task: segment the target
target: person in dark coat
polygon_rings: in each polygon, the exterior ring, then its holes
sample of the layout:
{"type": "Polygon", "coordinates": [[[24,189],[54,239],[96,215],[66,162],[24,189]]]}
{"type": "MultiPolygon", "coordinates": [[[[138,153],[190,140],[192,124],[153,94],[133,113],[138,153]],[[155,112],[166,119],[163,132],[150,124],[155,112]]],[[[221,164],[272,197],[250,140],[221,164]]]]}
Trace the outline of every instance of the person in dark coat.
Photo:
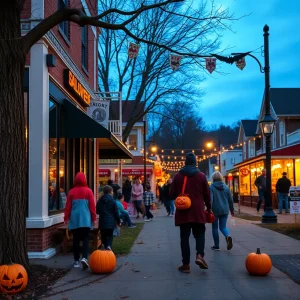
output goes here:
{"type": "Polygon", "coordinates": [[[282,178],[278,179],[277,183],[276,184],[276,190],[278,194],[279,204],[279,214],[282,214],[283,202],[284,204],[286,213],[289,213],[288,196],[291,185],[291,181],[287,178],[287,173],[285,172],[282,173],[282,178]]]}
{"type": "Polygon", "coordinates": [[[122,188],[117,184],[112,182],[114,181],[110,180],[112,179],[108,180],[108,185],[112,187],[113,189],[113,196],[116,201],[118,195],[117,191],[122,188]]]}
{"type": "Polygon", "coordinates": [[[191,207],[186,210],[176,210],[175,215],[175,225],[180,227],[181,248],[182,256],[182,265],[177,269],[180,271],[186,273],[190,273],[190,252],[189,239],[191,231],[192,230],[196,243],[196,249],[197,251],[195,263],[202,269],[208,269],[208,266],[204,259],[205,235],[205,228],[206,218],[205,205],[209,213],[211,209],[210,196],[208,183],[206,177],[196,166],[197,161],[196,156],[192,153],[187,153],[185,161],[185,165],[175,176],[172,183],[170,194],[174,199],[181,194],[184,180],[184,177],[187,176],[187,181],[185,190],[185,194],[187,194],[191,200],[191,207]]]}
{"type": "Polygon", "coordinates": [[[108,185],[103,187],[103,195],[98,201],[96,207],[96,212],[99,216],[99,227],[101,235],[101,241],[102,243],[99,248],[101,248],[103,244],[106,250],[112,250],[113,236],[113,232],[116,226],[116,225],[120,225],[121,221],[120,220],[118,208],[116,202],[113,197],[113,190],[111,186],[108,185]]]}
{"type": "Polygon", "coordinates": [[[163,187],[163,194],[164,204],[166,208],[167,214],[169,217],[170,215],[173,216],[174,214],[174,200],[170,194],[170,190],[172,181],[172,179],[169,179],[165,185],[163,187]]]}
{"type": "MultiPolygon", "coordinates": [[[[266,186],[266,171],[264,168],[262,171],[262,174],[256,178],[254,185],[258,188],[258,195],[259,197],[256,208],[258,213],[260,209],[262,203],[265,202],[266,186]]],[[[265,210],[265,207],[264,208],[265,210]]]]}
{"type": "Polygon", "coordinates": [[[122,189],[122,193],[124,196],[124,201],[127,203],[129,203],[131,199],[132,186],[131,185],[130,181],[127,179],[124,184],[122,189]]]}

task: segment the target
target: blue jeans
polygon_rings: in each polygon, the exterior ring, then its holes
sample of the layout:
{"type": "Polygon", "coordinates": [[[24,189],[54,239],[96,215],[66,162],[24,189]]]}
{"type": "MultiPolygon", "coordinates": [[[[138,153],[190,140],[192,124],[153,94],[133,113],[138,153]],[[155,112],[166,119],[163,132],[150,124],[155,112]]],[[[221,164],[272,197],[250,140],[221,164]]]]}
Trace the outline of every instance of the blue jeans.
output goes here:
{"type": "Polygon", "coordinates": [[[170,200],[169,202],[170,212],[173,216],[175,209],[174,200],[170,200]]]}
{"type": "Polygon", "coordinates": [[[226,226],[228,215],[220,215],[218,216],[214,216],[216,217],[216,221],[212,223],[212,232],[214,241],[214,245],[215,247],[219,247],[219,236],[218,229],[220,229],[220,230],[225,237],[228,237],[230,234],[228,228],[226,228],[226,226]]]}
{"type": "Polygon", "coordinates": [[[120,218],[126,223],[129,225],[127,226],[131,226],[133,225],[132,223],[129,215],[127,211],[126,213],[122,214],[120,214],[120,218]]]}
{"type": "Polygon", "coordinates": [[[279,193],[278,191],[279,207],[279,212],[282,213],[283,203],[284,205],[285,211],[287,212],[289,211],[288,202],[288,194],[279,193]]]}
{"type": "MultiPolygon", "coordinates": [[[[265,191],[263,190],[258,189],[258,193],[259,199],[257,203],[257,212],[259,212],[262,202],[265,202],[265,191]]],[[[265,208],[266,208],[264,205],[264,210],[265,212],[265,208]]]]}

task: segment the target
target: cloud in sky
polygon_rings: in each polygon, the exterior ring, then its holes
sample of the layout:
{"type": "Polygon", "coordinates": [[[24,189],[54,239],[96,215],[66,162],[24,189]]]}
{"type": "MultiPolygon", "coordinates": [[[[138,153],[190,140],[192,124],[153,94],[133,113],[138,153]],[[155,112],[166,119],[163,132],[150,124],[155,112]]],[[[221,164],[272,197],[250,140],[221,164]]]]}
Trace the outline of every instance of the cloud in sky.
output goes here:
{"type": "MultiPolygon", "coordinates": [[[[299,32],[300,24],[300,0],[216,0],[215,5],[221,5],[225,8],[229,8],[237,17],[242,15],[251,13],[251,15],[236,22],[231,26],[234,32],[228,31],[224,32],[222,40],[221,48],[232,47],[229,52],[222,55],[230,55],[230,52],[244,52],[256,49],[263,46],[263,25],[268,24],[270,28],[270,47],[271,87],[300,87],[300,36],[299,32]]],[[[229,125],[241,119],[254,118],[259,114],[264,87],[264,74],[260,73],[258,65],[256,61],[250,57],[246,57],[246,66],[242,72],[234,65],[230,65],[217,61],[217,69],[229,74],[225,76],[217,73],[207,74],[206,81],[200,84],[200,88],[204,90],[205,94],[202,102],[199,108],[199,113],[203,118],[206,125],[223,124],[229,125]]],[[[264,64],[264,59],[261,54],[261,49],[255,51],[254,55],[264,64]]]]}

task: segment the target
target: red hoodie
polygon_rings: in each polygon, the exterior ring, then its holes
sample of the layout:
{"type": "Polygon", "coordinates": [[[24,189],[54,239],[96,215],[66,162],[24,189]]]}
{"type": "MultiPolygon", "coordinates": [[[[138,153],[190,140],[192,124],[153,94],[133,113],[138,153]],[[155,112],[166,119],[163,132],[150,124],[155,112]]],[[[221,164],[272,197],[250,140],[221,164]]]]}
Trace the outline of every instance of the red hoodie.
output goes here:
{"type": "MultiPolygon", "coordinates": [[[[72,211],[74,216],[79,213],[75,210],[73,203],[73,201],[78,201],[87,200],[88,202],[89,211],[92,222],[96,222],[96,214],[95,201],[94,196],[92,190],[88,187],[86,179],[85,174],[81,172],[80,172],[76,174],[76,175],[74,183],[74,187],[70,190],[68,194],[67,199],[65,210],[65,214],[64,218],[65,222],[69,222],[71,216],[71,220],[72,218],[72,211]]],[[[80,227],[83,227],[79,225],[80,222],[76,225],[77,221],[75,218],[72,223],[72,229],[80,227]]]]}

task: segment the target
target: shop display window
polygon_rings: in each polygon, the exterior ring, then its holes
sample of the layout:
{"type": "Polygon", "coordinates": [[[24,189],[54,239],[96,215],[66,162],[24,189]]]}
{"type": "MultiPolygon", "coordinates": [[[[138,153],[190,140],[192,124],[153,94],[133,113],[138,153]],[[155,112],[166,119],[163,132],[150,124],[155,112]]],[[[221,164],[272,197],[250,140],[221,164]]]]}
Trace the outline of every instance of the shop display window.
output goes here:
{"type": "Polygon", "coordinates": [[[239,169],[239,174],[240,188],[239,186],[240,191],[240,195],[250,195],[250,171],[248,166],[247,166],[239,169]]]}
{"type": "Polygon", "coordinates": [[[296,186],[300,185],[300,158],[298,159],[296,159],[295,162],[295,182],[296,186]]]}
{"type": "Polygon", "coordinates": [[[261,161],[250,165],[250,171],[251,179],[250,177],[251,183],[251,190],[250,192],[251,196],[258,196],[258,192],[257,188],[254,183],[255,183],[256,178],[262,174],[262,170],[264,169],[264,165],[263,161],[261,161]]]}
{"type": "Polygon", "coordinates": [[[294,184],[294,179],[293,164],[293,160],[291,159],[288,159],[284,160],[272,160],[271,165],[271,169],[272,175],[271,173],[272,179],[272,192],[275,193],[276,191],[276,184],[278,180],[278,179],[282,177],[282,173],[285,172],[287,173],[287,178],[289,178],[293,186],[294,184]]]}

